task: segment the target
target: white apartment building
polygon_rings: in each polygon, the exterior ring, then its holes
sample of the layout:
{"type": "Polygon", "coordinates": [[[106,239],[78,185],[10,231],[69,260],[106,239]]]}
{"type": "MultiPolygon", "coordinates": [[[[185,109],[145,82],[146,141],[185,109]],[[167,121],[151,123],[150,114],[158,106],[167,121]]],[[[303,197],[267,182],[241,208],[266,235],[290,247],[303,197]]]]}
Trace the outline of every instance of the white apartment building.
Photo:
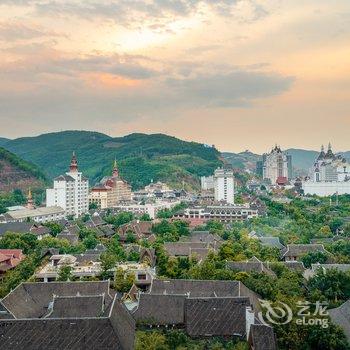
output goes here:
{"type": "Polygon", "coordinates": [[[209,177],[202,176],[201,179],[201,189],[204,190],[209,190],[214,189],[214,177],[212,176],[207,176],[209,177]]]}
{"type": "Polygon", "coordinates": [[[64,209],[66,216],[71,215],[78,217],[88,212],[89,206],[89,202],[88,198],[89,192],[89,183],[87,178],[83,176],[81,172],[78,171],[78,165],[76,157],[73,151],[73,154],[69,170],[65,175],[60,175],[54,179],[54,185],[52,189],[46,189],[46,199],[47,207],[58,206],[64,209]]]}
{"type": "Polygon", "coordinates": [[[214,175],[214,189],[215,201],[223,201],[227,203],[228,204],[234,204],[234,178],[233,171],[220,168],[219,168],[215,170],[214,175]]]}

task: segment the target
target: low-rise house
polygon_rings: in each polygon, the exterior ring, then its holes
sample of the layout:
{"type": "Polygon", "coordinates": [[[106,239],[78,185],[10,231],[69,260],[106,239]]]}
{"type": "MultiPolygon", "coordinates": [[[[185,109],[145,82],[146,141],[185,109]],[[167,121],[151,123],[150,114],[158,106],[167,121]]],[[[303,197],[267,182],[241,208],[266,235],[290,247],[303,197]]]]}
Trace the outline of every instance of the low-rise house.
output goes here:
{"type": "Polygon", "coordinates": [[[64,209],[58,206],[52,206],[48,207],[28,208],[23,209],[10,211],[4,214],[3,214],[1,218],[2,222],[25,222],[31,220],[35,222],[42,223],[50,222],[60,220],[65,218],[65,213],[64,209]]]}
{"type": "Polygon", "coordinates": [[[280,264],[293,271],[302,273],[305,271],[305,267],[302,261],[280,261],[278,262],[268,262],[264,263],[270,268],[271,268],[271,265],[276,265],[280,264]]]}
{"type": "Polygon", "coordinates": [[[0,303],[0,331],[1,347],[12,350],[23,349],[29,350],[46,349],[132,350],[134,346],[135,330],[135,322],[125,307],[109,288],[109,281],[98,281],[96,282],[64,282],[42,283],[22,283],[4,298],[0,303]]]}
{"type": "Polygon", "coordinates": [[[75,234],[72,234],[66,229],[61,232],[62,233],[57,234],[56,238],[61,240],[65,239],[66,240],[71,244],[73,245],[78,243],[79,239],[79,235],[75,234]]]}
{"type": "Polygon", "coordinates": [[[136,239],[146,239],[150,236],[152,235],[152,227],[153,225],[151,221],[146,221],[134,220],[130,222],[120,226],[118,229],[118,233],[121,241],[125,241],[127,236],[130,231],[136,239]]]}
{"type": "Polygon", "coordinates": [[[282,260],[287,261],[295,261],[299,260],[305,255],[309,253],[316,252],[320,252],[329,255],[330,253],[326,250],[322,244],[289,244],[283,252],[282,250],[282,260]]]}
{"type": "Polygon", "coordinates": [[[11,222],[9,223],[0,223],[0,237],[9,232],[14,233],[19,233],[21,234],[26,233],[30,233],[36,235],[39,240],[50,235],[50,230],[48,227],[41,225],[37,223],[29,222],[11,222]]]}
{"type": "Polygon", "coordinates": [[[219,235],[210,233],[209,231],[192,231],[190,235],[188,236],[181,236],[180,241],[184,242],[201,243],[201,242],[210,244],[214,247],[218,246],[219,245],[223,242],[223,240],[219,235]]]}
{"type": "Polygon", "coordinates": [[[149,265],[145,263],[126,262],[124,263],[117,263],[115,270],[115,271],[122,270],[125,274],[129,273],[128,274],[132,273],[133,274],[135,278],[134,282],[135,286],[144,290],[148,288],[152,283],[152,282],[156,275],[156,271],[154,267],[150,267],[149,265]]]}
{"type": "Polygon", "coordinates": [[[203,242],[164,242],[164,248],[167,255],[171,257],[196,257],[199,261],[199,262],[206,258],[211,251],[215,251],[215,249],[211,247],[211,245],[207,243],[203,242]]]}
{"type": "Polygon", "coordinates": [[[145,264],[149,265],[151,267],[155,267],[156,263],[156,258],[155,249],[153,248],[144,248],[140,251],[140,255],[139,262],[145,264]]]}
{"type": "Polygon", "coordinates": [[[311,268],[310,269],[306,269],[303,274],[304,278],[308,279],[314,276],[317,272],[317,271],[321,270],[325,273],[328,270],[334,269],[339,271],[346,272],[350,271],[350,264],[323,264],[318,263],[314,264],[311,264],[311,268]]]}
{"type": "Polygon", "coordinates": [[[0,276],[3,274],[7,271],[16,267],[25,257],[25,255],[23,254],[21,249],[0,249],[0,276]]]}
{"type": "MultiPolygon", "coordinates": [[[[140,327],[173,327],[184,329],[189,336],[196,338],[201,338],[217,336],[228,337],[236,336],[247,340],[252,326],[257,323],[254,312],[259,310],[258,296],[238,281],[192,280],[162,280],[154,279],[148,291],[144,293],[137,292],[135,289],[129,292],[129,297],[125,304],[140,327]]],[[[258,343],[257,335],[254,333],[254,342],[258,343]]],[[[266,335],[270,336],[270,328],[266,335]]],[[[271,350],[276,348],[266,348],[271,350]]],[[[264,336],[263,332],[260,336],[264,336]]]]}
{"type": "Polygon", "coordinates": [[[285,247],[280,241],[279,237],[270,237],[260,236],[258,238],[262,246],[264,246],[272,248],[277,248],[280,250],[285,249],[285,247]]]}
{"type": "Polygon", "coordinates": [[[330,318],[331,318],[332,322],[341,327],[343,330],[347,338],[348,342],[350,342],[350,300],[347,300],[347,301],[338,307],[333,309],[328,310],[330,318]]]}
{"type": "Polygon", "coordinates": [[[239,272],[243,271],[248,273],[253,272],[260,273],[264,273],[273,277],[276,277],[275,273],[269,268],[267,264],[264,263],[257,258],[253,256],[250,260],[246,261],[229,261],[226,263],[226,267],[231,270],[234,270],[239,272]]]}
{"type": "Polygon", "coordinates": [[[272,327],[262,324],[253,324],[250,328],[250,332],[248,342],[250,350],[277,350],[277,341],[272,327]]]}

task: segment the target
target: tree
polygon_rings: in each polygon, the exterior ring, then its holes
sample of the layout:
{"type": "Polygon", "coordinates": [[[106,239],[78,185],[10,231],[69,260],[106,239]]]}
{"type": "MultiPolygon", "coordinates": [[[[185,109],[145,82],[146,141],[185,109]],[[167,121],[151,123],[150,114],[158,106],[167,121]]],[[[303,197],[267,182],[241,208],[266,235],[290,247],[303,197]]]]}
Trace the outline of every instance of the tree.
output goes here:
{"type": "Polygon", "coordinates": [[[93,202],[89,203],[89,210],[94,209],[98,209],[98,207],[97,203],[93,202]]]}
{"type": "Polygon", "coordinates": [[[144,213],[139,219],[142,221],[152,221],[152,220],[149,214],[148,213],[144,213]]]}
{"type": "Polygon", "coordinates": [[[120,268],[118,268],[115,274],[114,286],[118,292],[124,293],[128,292],[131,288],[135,280],[135,276],[133,272],[126,273],[120,268]]]}
{"type": "Polygon", "coordinates": [[[166,338],[163,334],[156,332],[142,332],[138,331],[137,334],[136,342],[135,346],[135,350],[167,350],[171,349],[166,345],[166,338]]]}
{"type": "Polygon", "coordinates": [[[108,252],[103,252],[100,257],[102,272],[101,271],[101,276],[103,279],[107,279],[109,276],[109,270],[113,268],[115,265],[117,261],[117,257],[114,255],[108,252]]]}
{"type": "Polygon", "coordinates": [[[88,249],[93,249],[97,246],[98,242],[97,238],[93,234],[89,234],[88,236],[83,239],[83,243],[87,250],[88,249]]]}
{"type": "Polygon", "coordinates": [[[314,252],[310,252],[304,255],[301,259],[301,260],[306,268],[310,268],[312,263],[313,264],[318,263],[322,264],[326,263],[326,262],[328,258],[326,254],[320,251],[316,251],[314,252]]]}
{"type": "Polygon", "coordinates": [[[57,280],[60,281],[68,281],[72,279],[72,267],[68,265],[63,265],[59,270],[58,276],[57,280]]]}

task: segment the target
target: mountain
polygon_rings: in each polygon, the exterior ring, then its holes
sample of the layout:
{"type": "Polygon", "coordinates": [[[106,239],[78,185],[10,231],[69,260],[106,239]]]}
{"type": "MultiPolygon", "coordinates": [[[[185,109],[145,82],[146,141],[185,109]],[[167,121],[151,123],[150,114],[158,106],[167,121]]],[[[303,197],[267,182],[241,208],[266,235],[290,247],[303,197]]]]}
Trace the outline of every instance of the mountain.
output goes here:
{"type": "Polygon", "coordinates": [[[6,138],[0,137],[0,146],[4,145],[5,143],[9,141],[10,140],[6,138]]]}
{"type": "MultiPolygon", "coordinates": [[[[316,151],[290,148],[285,151],[291,155],[292,155],[292,162],[295,175],[306,175],[313,164],[319,153],[319,151],[316,151]]],[[[248,169],[254,171],[256,166],[256,162],[261,159],[261,155],[255,154],[249,151],[237,153],[223,152],[222,155],[226,162],[230,164],[234,167],[242,169],[248,169]]],[[[350,161],[350,151],[345,152],[340,152],[344,157],[350,161]]]]}
{"type": "Polygon", "coordinates": [[[232,165],[235,168],[244,169],[248,169],[252,171],[255,171],[256,167],[256,162],[260,159],[261,155],[255,154],[247,150],[246,151],[238,153],[224,152],[223,151],[222,156],[228,164],[232,165]]]}
{"type": "Polygon", "coordinates": [[[23,160],[19,157],[12,153],[0,147],[0,192],[9,192],[15,189],[20,189],[26,191],[30,188],[42,188],[47,180],[45,174],[35,165],[23,160]]]}
{"type": "Polygon", "coordinates": [[[121,137],[114,138],[97,132],[81,131],[66,131],[46,134],[34,137],[26,137],[8,141],[4,144],[5,148],[31,162],[38,165],[51,178],[67,171],[72,152],[76,151],[79,167],[89,179],[93,183],[111,172],[113,161],[116,157],[120,170],[121,176],[131,183],[134,189],[140,188],[152,181],[165,181],[174,187],[181,187],[184,180],[192,189],[199,186],[199,176],[211,174],[217,166],[221,165],[220,154],[216,149],[199,143],[191,142],[186,142],[176,138],[162,134],[146,134],[136,133],[121,137]]]}

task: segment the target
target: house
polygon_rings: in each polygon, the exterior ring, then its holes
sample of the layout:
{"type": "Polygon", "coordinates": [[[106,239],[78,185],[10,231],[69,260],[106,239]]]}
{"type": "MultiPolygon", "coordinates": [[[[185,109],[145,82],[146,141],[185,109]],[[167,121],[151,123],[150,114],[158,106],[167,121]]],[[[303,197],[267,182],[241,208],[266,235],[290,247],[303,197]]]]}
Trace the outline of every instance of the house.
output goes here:
{"type": "Polygon", "coordinates": [[[75,234],[71,234],[69,230],[65,229],[65,230],[58,234],[57,234],[56,238],[61,240],[64,239],[68,241],[71,245],[77,244],[79,240],[79,235],[75,234]]]}
{"type": "Polygon", "coordinates": [[[330,253],[326,250],[322,244],[289,244],[282,253],[282,260],[287,261],[296,261],[303,257],[305,255],[309,253],[316,252],[320,252],[329,255],[330,253]]]}
{"type": "Polygon", "coordinates": [[[211,250],[214,251],[208,243],[202,242],[165,242],[164,247],[166,254],[171,257],[197,257],[198,260],[201,261],[207,257],[211,250]]]}
{"type": "Polygon", "coordinates": [[[257,258],[253,256],[250,260],[246,261],[228,261],[226,264],[226,268],[230,269],[231,270],[247,272],[248,273],[253,272],[260,273],[264,273],[273,277],[276,277],[275,273],[264,263],[257,258]]]}
{"type": "Polygon", "coordinates": [[[21,249],[0,249],[0,275],[5,273],[7,271],[16,267],[25,257],[25,255],[23,254],[21,249]]]}
{"type": "Polygon", "coordinates": [[[15,233],[21,233],[19,234],[27,233],[31,233],[35,235],[36,235],[39,240],[50,235],[50,229],[47,227],[37,223],[29,222],[11,222],[9,223],[0,223],[0,237],[8,232],[15,233]]]}
{"type": "Polygon", "coordinates": [[[262,246],[264,246],[272,248],[277,248],[280,250],[285,248],[285,247],[280,241],[279,237],[268,237],[260,236],[262,237],[258,237],[258,239],[260,242],[262,246]]]}
{"type": "Polygon", "coordinates": [[[118,232],[120,239],[121,242],[125,242],[127,238],[129,232],[138,240],[142,239],[146,239],[152,235],[152,227],[153,225],[151,221],[146,221],[134,220],[130,222],[122,225],[118,228],[117,234],[118,232]]]}
{"type": "Polygon", "coordinates": [[[250,328],[250,332],[248,340],[249,348],[251,350],[277,350],[277,341],[272,327],[262,324],[253,324],[250,328]]]}
{"type": "Polygon", "coordinates": [[[312,277],[316,274],[318,270],[322,270],[325,274],[327,270],[329,270],[334,269],[339,271],[346,272],[350,271],[350,264],[323,264],[318,263],[314,264],[311,264],[311,268],[304,271],[304,275],[303,273],[304,278],[308,279],[312,277]]]}
{"type": "Polygon", "coordinates": [[[23,349],[29,350],[48,349],[128,350],[134,349],[135,327],[135,322],[123,304],[117,298],[109,287],[109,281],[99,281],[95,282],[64,282],[42,283],[22,283],[5,297],[0,303],[0,331],[1,347],[12,350],[23,349]]]}
{"type": "Polygon", "coordinates": [[[223,242],[223,239],[219,236],[217,234],[213,234],[208,231],[194,231],[188,236],[182,236],[180,240],[180,241],[184,242],[201,243],[201,242],[208,243],[215,245],[217,245],[217,242],[223,242]]]}
{"type": "Polygon", "coordinates": [[[347,338],[348,342],[350,342],[350,300],[347,300],[347,301],[338,307],[333,309],[328,310],[330,318],[331,318],[332,322],[341,327],[343,330],[347,338]]]}
{"type": "Polygon", "coordinates": [[[190,336],[196,338],[201,338],[217,336],[228,337],[237,336],[243,339],[247,339],[252,325],[257,322],[254,312],[258,311],[260,307],[257,295],[238,281],[200,280],[162,280],[154,279],[148,291],[143,293],[132,288],[125,303],[137,323],[145,327],[174,327],[182,329],[190,336]]]}
{"type": "Polygon", "coordinates": [[[139,262],[142,263],[147,264],[151,267],[154,267],[156,264],[156,258],[155,249],[151,248],[143,248],[140,253],[140,255],[139,262]]]}

